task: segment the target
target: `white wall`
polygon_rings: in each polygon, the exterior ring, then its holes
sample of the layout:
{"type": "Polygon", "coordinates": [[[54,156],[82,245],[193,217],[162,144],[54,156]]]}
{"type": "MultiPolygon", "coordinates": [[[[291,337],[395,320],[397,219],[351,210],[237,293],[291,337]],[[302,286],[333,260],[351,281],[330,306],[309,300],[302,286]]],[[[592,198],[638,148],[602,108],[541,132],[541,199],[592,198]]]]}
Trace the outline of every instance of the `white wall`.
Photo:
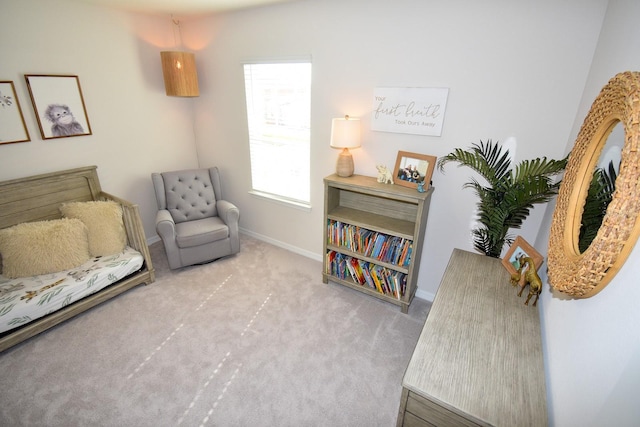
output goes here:
{"type": "MultiPolygon", "coordinates": [[[[545,156],[561,159],[570,133],[604,15],[606,0],[536,1],[493,1],[355,0],[303,0],[188,21],[189,29],[210,42],[198,56],[199,63],[207,70],[200,83],[205,87],[196,107],[196,134],[200,164],[221,166],[226,184],[241,212],[241,227],[319,257],[322,247],[323,176],[333,173],[338,152],[329,147],[330,119],[348,114],[363,118],[363,147],[353,151],[356,173],[375,176],[377,163],[393,167],[399,150],[442,156],[457,148],[490,138],[501,141],[513,135],[517,140],[516,160],[545,156]],[[311,54],[313,65],[312,128],[312,212],[303,211],[249,196],[250,183],[242,60],[311,54]],[[370,131],[374,87],[450,87],[442,137],[432,137],[370,131]]],[[[433,298],[453,247],[471,249],[470,234],[477,200],[471,191],[461,189],[473,172],[450,165],[444,175],[436,171],[433,178],[434,190],[419,277],[419,296],[433,298]]],[[[520,233],[533,243],[545,209],[538,209],[531,216],[520,233]]]]}
{"type": "MultiPolygon", "coordinates": [[[[636,245],[622,269],[604,290],[589,299],[570,299],[546,287],[541,300],[549,408],[551,421],[558,426],[640,426],[640,407],[637,402],[640,391],[640,311],[637,306],[640,299],[640,245],[636,245]]],[[[592,65],[566,150],[569,152],[591,105],[603,86],[617,73],[625,71],[640,71],[640,3],[635,0],[610,0],[592,65]]],[[[547,246],[552,211],[551,207],[546,213],[537,242],[538,247],[547,246]]]]}
{"type": "MultiPolygon", "coordinates": [[[[125,13],[66,0],[2,0],[0,7],[0,80],[14,80],[32,142],[0,146],[0,180],[97,163],[104,189],[140,204],[147,237],[154,237],[155,203],[148,174],[154,171],[218,164],[224,172],[224,192],[242,208],[242,228],[320,257],[322,243],[322,177],[333,172],[337,153],[328,145],[330,120],[346,113],[360,116],[369,129],[372,89],[379,86],[448,86],[450,91],[442,138],[364,131],[364,147],[354,151],[357,173],[375,175],[375,163],[393,165],[398,149],[440,156],[481,139],[518,138],[517,159],[564,156],[598,90],[618,71],[640,68],[640,8],[635,0],[611,0],[600,36],[607,0],[520,0],[462,1],[308,0],[191,20],[183,25],[183,40],[197,55],[202,95],[199,99],[168,98],[164,95],[158,51],[173,44],[172,30],[165,18],[125,13]],[[241,60],[311,53],[314,65],[312,124],[312,212],[300,211],[249,196],[248,157],[241,60]],[[80,79],[94,135],[42,141],[23,77],[25,73],[78,74],[80,79]]],[[[545,290],[540,303],[543,316],[550,414],[553,425],[637,425],[640,414],[635,402],[640,382],[640,345],[637,278],[640,273],[638,247],[609,287],[588,300],[566,300],[545,290]]],[[[437,172],[420,278],[421,295],[433,296],[453,246],[470,249],[469,235],[476,199],[461,187],[471,172],[450,166],[444,175],[437,172]]],[[[521,234],[543,252],[547,243],[550,209],[536,209],[521,234]]]]}
{"type": "Polygon", "coordinates": [[[1,0],[0,5],[0,80],[13,80],[32,142],[0,145],[0,181],[80,166],[96,165],[104,190],[139,204],[147,236],[155,236],[155,217],[156,209],[150,177],[150,172],[197,166],[197,159],[194,144],[192,100],[165,97],[159,53],[162,47],[172,46],[174,39],[169,19],[124,13],[71,1],[45,0],[1,0]],[[23,74],[73,74],[79,77],[93,135],[42,140],[23,74]]]}

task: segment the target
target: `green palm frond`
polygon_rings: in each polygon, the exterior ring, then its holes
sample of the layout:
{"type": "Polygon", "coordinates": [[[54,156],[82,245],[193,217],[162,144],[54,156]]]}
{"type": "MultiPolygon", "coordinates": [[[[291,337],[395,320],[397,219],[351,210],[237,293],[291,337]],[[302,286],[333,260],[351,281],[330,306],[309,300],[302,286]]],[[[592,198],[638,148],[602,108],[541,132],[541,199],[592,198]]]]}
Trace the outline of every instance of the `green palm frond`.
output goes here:
{"type": "Polygon", "coordinates": [[[459,163],[459,166],[467,166],[475,171],[493,185],[501,181],[508,172],[511,166],[511,162],[508,151],[503,153],[501,147],[490,140],[485,143],[480,140],[480,144],[473,144],[469,152],[461,149],[456,149],[451,153],[439,159],[438,166],[442,172],[446,163],[453,162],[459,163]]]}
{"type": "Polygon", "coordinates": [[[501,238],[497,233],[493,233],[488,229],[480,226],[479,228],[472,230],[472,234],[474,249],[490,257],[499,258],[501,253],[501,250],[502,244],[512,245],[514,238],[508,234],[501,238]]]}
{"type": "Polygon", "coordinates": [[[549,160],[545,157],[541,158],[537,158],[532,160],[524,160],[516,166],[513,176],[514,183],[524,180],[528,180],[532,177],[542,177],[551,178],[564,171],[568,158],[560,160],[549,160]]]}
{"type": "Polygon", "coordinates": [[[585,203],[582,216],[582,221],[579,236],[578,245],[580,252],[584,252],[590,245],[599,230],[614,192],[617,173],[611,161],[607,169],[599,168],[594,172],[585,203]]]}
{"type": "Polygon", "coordinates": [[[491,257],[499,257],[505,244],[511,245],[513,237],[507,233],[511,229],[520,227],[526,219],[534,205],[547,202],[558,192],[560,183],[552,180],[566,168],[567,158],[560,160],[549,160],[545,157],[522,161],[512,170],[509,150],[503,150],[499,144],[489,140],[485,143],[481,140],[479,144],[472,144],[469,150],[456,149],[451,153],[439,159],[438,164],[439,169],[444,172],[444,165],[450,162],[456,162],[460,166],[469,167],[485,179],[488,185],[482,185],[474,176],[462,187],[472,189],[478,197],[478,215],[479,227],[471,231],[475,249],[491,257]]]}
{"type": "Polygon", "coordinates": [[[480,144],[472,144],[472,149],[479,155],[486,159],[487,164],[491,169],[495,178],[495,182],[500,182],[509,171],[511,166],[511,159],[508,150],[503,153],[501,147],[497,144],[493,144],[491,140],[488,140],[486,144],[481,141],[480,144]]]}

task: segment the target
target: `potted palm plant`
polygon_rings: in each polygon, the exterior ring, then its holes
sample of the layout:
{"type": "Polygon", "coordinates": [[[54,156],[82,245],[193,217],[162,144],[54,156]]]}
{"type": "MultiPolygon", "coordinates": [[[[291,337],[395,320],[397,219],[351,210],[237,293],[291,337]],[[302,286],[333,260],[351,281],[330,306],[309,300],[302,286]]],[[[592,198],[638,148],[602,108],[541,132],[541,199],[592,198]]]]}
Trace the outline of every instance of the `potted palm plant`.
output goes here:
{"type": "Polygon", "coordinates": [[[469,150],[457,149],[438,160],[438,168],[444,173],[444,165],[450,162],[455,162],[462,166],[467,166],[479,174],[486,182],[486,186],[474,178],[464,184],[464,188],[472,188],[479,198],[478,207],[478,216],[479,226],[472,230],[474,249],[488,256],[499,258],[505,244],[511,245],[514,237],[508,234],[510,229],[519,228],[528,216],[533,205],[549,201],[558,191],[561,182],[554,182],[553,178],[564,171],[568,158],[560,160],[549,160],[545,157],[522,161],[513,169],[509,151],[504,149],[498,144],[489,140],[485,143],[481,140],[479,144],[472,144],[469,150]]]}

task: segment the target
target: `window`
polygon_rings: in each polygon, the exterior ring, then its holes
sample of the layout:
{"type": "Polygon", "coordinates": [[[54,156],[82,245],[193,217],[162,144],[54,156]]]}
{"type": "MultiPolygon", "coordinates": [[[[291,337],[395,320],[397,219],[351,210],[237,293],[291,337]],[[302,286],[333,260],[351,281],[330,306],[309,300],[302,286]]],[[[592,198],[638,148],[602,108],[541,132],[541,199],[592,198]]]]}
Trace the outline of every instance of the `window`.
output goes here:
{"type": "Polygon", "coordinates": [[[266,196],[309,206],[310,201],[310,108],[311,62],[284,62],[282,63],[253,63],[244,65],[251,165],[252,191],[266,196]]]}

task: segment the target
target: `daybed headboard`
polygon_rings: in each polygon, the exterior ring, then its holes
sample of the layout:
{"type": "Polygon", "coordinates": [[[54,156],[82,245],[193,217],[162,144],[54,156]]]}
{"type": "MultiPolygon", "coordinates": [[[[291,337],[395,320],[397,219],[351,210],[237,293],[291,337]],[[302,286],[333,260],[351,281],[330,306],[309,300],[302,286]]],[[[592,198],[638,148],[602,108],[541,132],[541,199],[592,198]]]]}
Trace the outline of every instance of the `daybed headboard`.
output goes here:
{"type": "Polygon", "coordinates": [[[0,228],[5,228],[19,223],[60,218],[59,206],[65,202],[99,200],[101,189],[96,166],[84,167],[0,182],[0,228]]]}
{"type": "Polygon", "coordinates": [[[61,204],[69,202],[77,202],[97,200],[112,200],[120,203],[123,210],[123,221],[127,237],[127,244],[141,253],[145,259],[147,273],[149,278],[144,278],[145,282],[150,283],[154,281],[154,272],[143,226],[139,213],[137,205],[102,191],[96,166],[88,166],[0,182],[0,229],[12,226],[20,223],[62,218],[59,209],[61,204]]]}

